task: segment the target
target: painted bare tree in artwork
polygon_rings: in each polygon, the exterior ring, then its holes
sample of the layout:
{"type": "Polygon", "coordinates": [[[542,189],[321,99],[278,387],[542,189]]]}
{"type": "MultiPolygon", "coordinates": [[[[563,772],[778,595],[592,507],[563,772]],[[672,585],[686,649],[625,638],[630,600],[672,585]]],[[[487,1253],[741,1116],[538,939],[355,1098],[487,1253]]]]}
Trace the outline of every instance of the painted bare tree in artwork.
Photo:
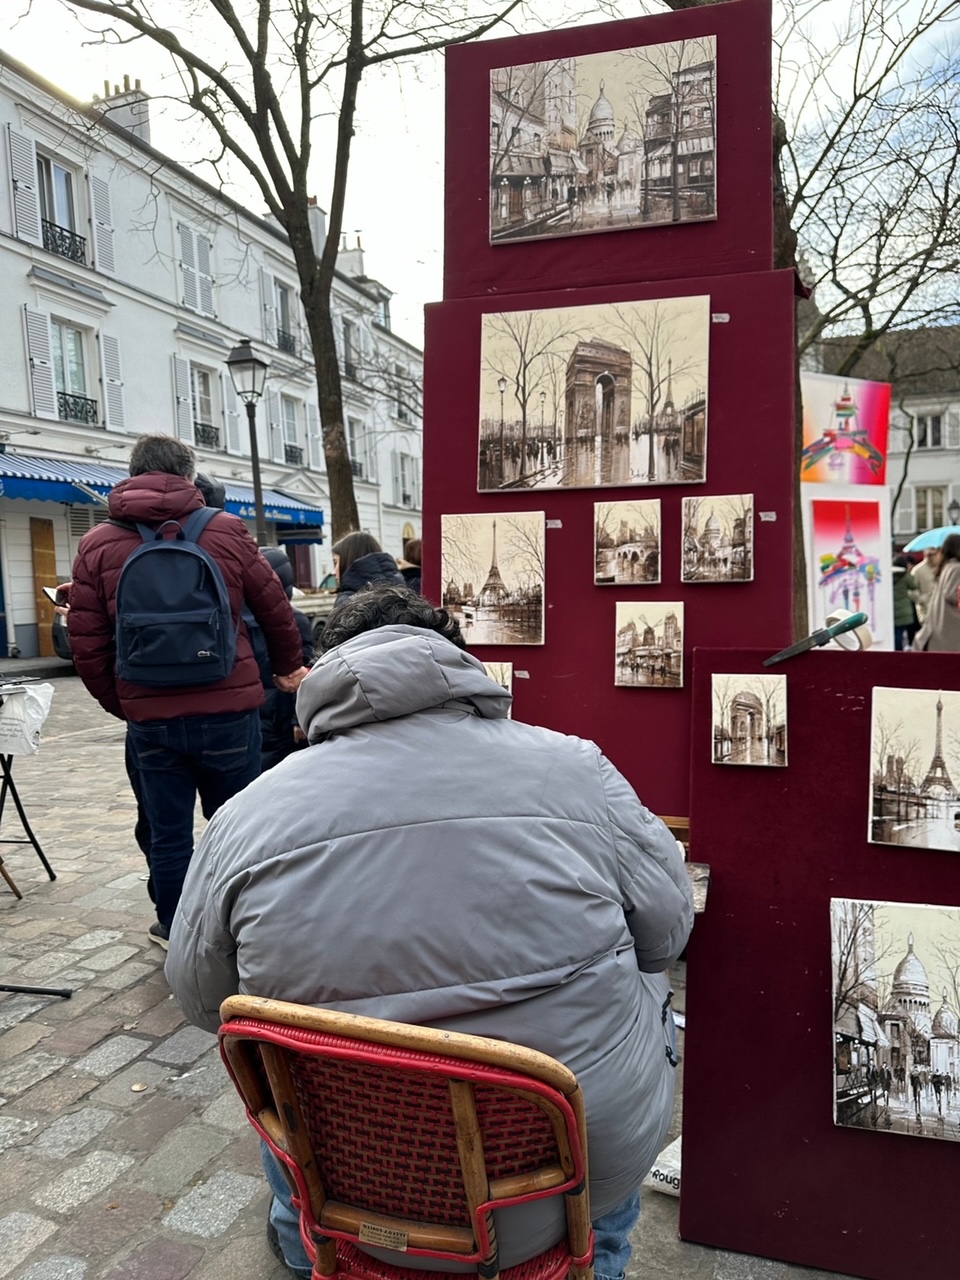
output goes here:
{"type": "Polygon", "coordinates": [[[450,515],[443,518],[441,555],[442,561],[442,589],[447,603],[448,586],[456,585],[456,594],[462,593],[465,585],[473,584],[475,591],[483,581],[489,567],[483,564],[478,552],[474,536],[473,523],[469,517],[450,515]]]}
{"type": "Polygon", "coordinates": [[[868,995],[874,993],[871,1003],[875,1003],[876,977],[876,961],[874,931],[874,903],[842,900],[833,902],[834,950],[833,960],[834,980],[834,1019],[838,1018],[845,1008],[854,1007],[868,995]]]}

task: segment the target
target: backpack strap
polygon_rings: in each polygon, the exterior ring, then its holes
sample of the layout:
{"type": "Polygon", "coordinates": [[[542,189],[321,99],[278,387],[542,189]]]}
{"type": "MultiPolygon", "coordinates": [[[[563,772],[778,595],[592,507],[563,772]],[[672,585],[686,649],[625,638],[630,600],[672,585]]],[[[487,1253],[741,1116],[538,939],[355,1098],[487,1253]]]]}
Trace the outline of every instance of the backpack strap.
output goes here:
{"type": "Polygon", "coordinates": [[[221,508],[204,506],[194,512],[185,520],[181,522],[182,538],[187,541],[197,542],[204,528],[221,512],[221,508]]]}

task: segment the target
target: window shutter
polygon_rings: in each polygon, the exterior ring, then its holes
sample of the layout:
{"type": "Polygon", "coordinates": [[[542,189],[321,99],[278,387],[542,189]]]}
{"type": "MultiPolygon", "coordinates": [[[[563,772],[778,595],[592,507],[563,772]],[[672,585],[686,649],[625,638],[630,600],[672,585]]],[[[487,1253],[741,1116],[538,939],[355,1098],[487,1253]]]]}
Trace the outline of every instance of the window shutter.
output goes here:
{"type": "Polygon", "coordinates": [[[398,451],[394,450],[391,453],[392,485],[393,487],[393,503],[398,506],[402,504],[402,489],[400,471],[400,461],[398,451]]]}
{"type": "Polygon", "coordinates": [[[242,455],[244,451],[240,422],[239,401],[229,373],[221,372],[222,399],[225,429],[224,434],[227,454],[242,455]]]}
{"type": "Polygon", "coordinates": [[[318,407],[308,402],[306,406],[308,461],[309,468],[321,472],[325,470],[325,460],[323,450],[321,425],[318,407]]]}
{"type": "Polygon", "coordinates": [[[174,354],[173,361],[175,404],[176,436],[192,446],[195,442],[192,411],[189,362],[181,357],[174,354]]]}
{"type": "Polygon", "coordinates": [[[904,485],[896,510],[894,522],[895,526],[894,530],[895,534],[912,534],[915,530],[914,492],[912,487],[904,485]]]}
{"type": "Polygon", "coordinates": [[[410,476],[411,492],[413,500],[413,506],[419,510],[421,506],[421,480],[422,460],[411,455],[410,460],[410,476]]]}
{"type": "Polygon", "coordinates": [[[194,231],[188,225],[180,223],[178,227],[181,261],[182,297],[183,305],[194,311],[198,310],[199,300],[194,231]]]}
{"type": "Polygon", "coordinates": [[[264,341],[271,346],[277,346],[277,314],[274,276],[264,268],[260,268],[259,278],[263,323],[262,328],[264,341]]]}
{"type": "Polygon", "coordinates": [[[277,391],[271,390],[266,393],[265,399],[266,405],[266,417],[268,429],[268,456],[273,462],[283,463],[285,459],[284,445],[282,427],[280,416],[280,397],[277,391]]]}
{"type": "Polygon", "coordinates": [[[59,415],[52,357],[52,347],[49,316],[45,313],[25,307],[27,349],[34,416],[39,418],[56,419],[59,415]]]}
{"type": "Polygon", "coordinates": [[[113,274],[115,270],[114,247],[114,234],[110,190],[108,183],[95,175],[89,174],[89,184],[93,226],[93,237],[95,252],[95,267],[105,274],[113,274]]]}
{"type": "Polygon", "coordinates": [[[949,449],[956,449],[960,448],[960,414],[956,411],[948,411],[945,416],[945,432],[944,439],[945,447],[949,449]]]}
{"type": "Polygon", "coordinates": [[[124,401],[118,338],[101,332],[99,336],[102,372],[103,400],[104,419],[107,427],[119,430],[125,430],[124,401]]]}
{"type": "Polygon", "coordinates": [[[199,293],[199,309],[202,314],[211,318],[215,317],[213,278],[211,268],[211,257],[212,243],[202,235],[195,234],[196,258],[199,293]]]}
{"type": "Polygon", "coordinates": [[[16,234],[18,238],[38,245],[42,244],[41,218],[35,147],[33,141],[8,125],[8,134],[16,234]]]}

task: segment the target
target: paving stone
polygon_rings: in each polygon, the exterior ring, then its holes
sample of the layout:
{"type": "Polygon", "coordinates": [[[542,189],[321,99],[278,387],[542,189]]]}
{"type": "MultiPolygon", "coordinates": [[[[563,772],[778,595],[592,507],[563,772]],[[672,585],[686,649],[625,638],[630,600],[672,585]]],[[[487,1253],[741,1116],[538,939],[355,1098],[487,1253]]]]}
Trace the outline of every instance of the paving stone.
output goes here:
{"type": "Polygon", "coordinates": [[[205,1123],[236,1132],[244,1131],[250,1127],[245,1108],[235,1089],[231,1084],[219,1097],[202,1112],[201,1118],[205,1123]]]}
{"type": "Polygon", "coordinates": [[[50,1054],[43,1051],[36,1051],[19,1057],[0,1066],[0,1091],[7,1096],[16,1096],[51,1075],[65,1065],[66,1059],[62,1056],[50,1054]]]}
{"type": "Polygon", "coordinates": [[[0,1003],[0,1030],[4,1030],[16,1025],[45,1007],[50,1002],[50,998],[40,998],[22,995],[14,995],[0,1003]]]}
{"type": "Polygon", "coordinates": [[[172,998],[157,1005],[136,1020],[136,1031],[153,1036],[167,1036],[185,1023],[184,1015],[172,998]]]}
{"type": "Polygon", "coordinates": [[[165,1227],[204,1238],[214,1238],[227,1230],[247,1205],[263,1192],[263,1179],[221,1170],[204,1183],[189,1191],[162,1220],[165,1227]]]}
{"type": "Polygon", "coordinates": [[[0,1219],[0,1277],[5,1277],[15,1270],[26,1257],[57,1229],[54,1223],[34,1215],[20,1212],[14,1212],[0,1219]]]}
{"type": "Polygon", "coordinates": [[[129,960],[118,968],[109,972],[98,974],[95,979],[97,985],[108,990],[117,991],[123,990],[154,972],[156,968],[155,964],[145,962],[138,960],[129,960]]]}
{"type": "Polygon", "coordinates": [[[4,1151],[15,1144],[23,1137],[35,1130],[38,1126],[36,1121],[23,1117],[5,1115],[0,1118],[0,1151],[4,1151]]]}
{"type": "Polygon", "coordinates": [[[101,1133],[109,1124],[114,1117],[112,1112],[91,1107],[86,1107],[60,1117],[48,1126],[31,1144],[33,1150],[40,1155],[51,1157],[65,1157],[78,1152],[101,1133]]]}
{"type": "Polygon", "coordinates": [[[68,951],[49,951],[28,961],[20,967],[19,973],[22,978],[30,980],[20,985],[38,985],[69,967],[77,963],[77,955],[68,951]]]}
{"type": "Polygon", "coordinates": [[[125,1066],[151,1046],[151,1042],[145,1039],[122,1034],[105,1041],[75,1064],[77,1070],[83,1073],[104,1077],[111,1075],[125,1066]]]}
{"type": "Polygon", "coordinates": [[[117,967],[139,953],[139,948],[128,944],[117,944],[96,952],[85,954],[83,961],[84,966],[98,973],[104,973],[117,967]]]}
{"type": "Polygon", "coordinates": [[[187,1026],[175,1034],[151,1051],[148,1056],[152,1059],[171,1064],[184,1065],[192,1063],[208,1050],[217,1046],[217,1038],[214,1034],[193,1026],[187,1026]]]}
{"type": "Polygon", "coordinates": [[[143,1101],[144,1091],[132,1089],[134,1085],[145,1084],[150,1088],[160,1086],[166,1082],[170,1074],[170,1068],[143,1060],[126,1069],[118,1075],[108,1079],[88,1097],[91,1104],[119,1107],[128,1110],[143,1101]]]}
{"type": "Polygon", "coordinates": [[[152,1151],[167,1134],[173,1131],[195,1112],[192,1103],[153,1092],[146,1095],[140,1094],[141,1101],[130,1115],[112,1126],[109,1135],[109,1145],[115,1149],[139,1153],[152,1151]]]}
{"type": "Polygon", "coordinates": [[[259,1137],[248,1121],[246,1128],[246,1132],[236,1137],[228,1148],[226,1148],[219,1162],[224,1167],[242,1173],[249,1173],[255,1176],[262,1176],[262,1164],[260,1154],[259,1137]]]}
{"type": "Polygon", "coordinates": [[[60,1112],[73,1105],[97,1086],[100,1082],[94,1077],[81,1075],[69,1070],[53,1075],[34,1088],[23,1094],[18,1101],[18,1107],[22,1110],[49,1117],[60,1112]]]}
{"type": "Polygon", "coordinates": [[[152,1235],[165,1205],[160,1199],[143,1190],[130,1187],[124,1182],[105,1195],[84,1205],[60,1228],[57,1238],[57,1250],[97,1260],[97,1270],[102,1269],[103,1261],[122,1251],[126,1252],[152,1235]]]}
{"type": "Polygon", "coordinates": [[[167,1080],[163,1086],[163,1091],[177,1097],[196,1099],[200,1101],[211,1099],[220,1094],[225,1082],[229,1080],[218,1050],[215,1046],[188,1071],[167,1080]]]}
{"type": "Polygon", "coordinates": [[[229,1136],[219,1131],[202,1125],[183,1125],[168,1135],[145,1161],[137,1166],[133,1177],[136,1182],[159,1195],[174,1197],[181,1193],[186,1184],[206,1167],[230,1142],[229,1136]]]}
{"type": "MultiPolygon", "coordinates": [[[[0,1061],[7,1061],[20,1053],[31,1049],[41,1040],[49,1035],[49,1029],[36,1023],[21,1023],[0,1035],[0,1061]]],[[[49,1049],[49,1044],[44,1047],[49,1049]]]]}
{"type": "Polygon", "coordinates": [[[76,1165],[33,1194],[32,1201],[40,1207],[65,1214],[104,1190],[134,1163],[133,1158],[108,1151],[95,1151],[88,1154],[76,1165]]]}
{"type": "MultiPolygon", "coordinates": [[[[115,1269],[108,1273],[104,1280],[181,1280],[192,1273],[197,1264],[204,1256],[203,1249],[195,1245],[158,1237],[129,1257],[115,1269]]],[[[248,1274],[241,1259],[241,1267],[234,1273],[237,1278],[248,1274]]]]}
{"type": "Polygon", "coordinates": [[[50,1168],[48,1163],[33,1157],[32,1148],[14,1147],[0,1154],[0,1185],[5,1206],[10,1207],[16,1198],[33,1187],[41,1180],[49,1177],[50,1168]]]}
{"type": "MultiPolygon", "coordinates": [[[[233,1237],[212,1255],[205,1264],[190,1280],[235,1280],[240,1276],[255,1276],[264,1280],[273,1280],[274,1275],[280,1280],[290,1280],[290,1272],[274,1258],[266,1242],[265,1232],[266,1206],[257,1232],[248,1235],[233,1237]]],[[[425,1280],[429,1280],[429,1273],[424,1273],[425,1280]]]]}
{"type": "Polygon", "coordinates": [[[89,931],[69,943],[70,949],[82,952],[97,950],[118,941],[124,936],[122,931],[100,930],[89,931]]]}
{"type": "Polygon", "coordinates": [[[43,1259],[22,1272],[18,1280],[83,1280],[87,1273],[88,1265],[83,1259],[64,1256],[54,1256],[43,1259]]]}
{"type": "Polygon", "coordinates": [[[107,1036],[116,1031],[119,1025],[117,1018],[110,1018],[93,1016],[56,1030],[47,1040],[45,1047],[48,1051],[73,1056],[82,1055],[107,1036]]]}
{"type": "MultiPolygon", "coordinates": [[[[115,1013],[126,1019],[136,1017],[171,997],[165,983],[152,984],[148,982],[105,1001],[102,1011],[109,1014],[115,1013]]],[[[103,998],[100,992],[99,999],[103,998]]]]}
{"type": "Polygon", "coordinates": [[[56,998],[44,999],[42,1020],[47,1024],[74,1020],[80,1017],[82,1013],[97,1006],[104,998],[104,991],[84,987],[75,991],[70,999],[56,998]]]}

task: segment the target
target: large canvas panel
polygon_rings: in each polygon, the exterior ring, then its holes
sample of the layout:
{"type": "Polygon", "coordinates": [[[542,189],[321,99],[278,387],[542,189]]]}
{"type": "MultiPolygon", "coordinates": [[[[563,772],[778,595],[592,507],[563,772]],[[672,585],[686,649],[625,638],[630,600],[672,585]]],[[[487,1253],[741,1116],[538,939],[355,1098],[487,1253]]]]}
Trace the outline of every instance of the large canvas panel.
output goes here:
{"type": "Polygon", "coordinates": [[[659,499],[594,503],[595,585],[651,585],[661,582],[661,504],[659,499]]]}
{"type": "Polygon", "coordinates": [[[717,673],[712,678],[712,760],[717,764],[776,767],[784,767],[787,763],[787,683],[785,675],[738,675],[717,673]]]}
{"type": "Polygon", "coordinates": [[[804,485],[801,497],[807,540],[808,597],[811,629],[823,627],[828,617],[838,610],[867,613],[874,648],[890,649],[894,647],[890,521],[886,491],[857,486],[830,488],[814,485],[804,485]]]}
{"type": "Polygon", "coordinates": [[[800,475],[803,481],[836,484],[885,485],[892,388],[890,384],[828,375],[803,373],[801,377],[803,412],[803,450],[800,475]]]}
{"type": "Polygon", "coordinates": [[[482,316],[478,487],[480,491],[565,489],[703,482],[706,477],[707,399],[710,310],[709,296],[693,296],[492,313],[482,316]]]}
{"type": "Polygon", "coordinates": [[[751,494],[683,498],[681,580],[686,583],[731,583],[752,581],[754,574],[754,500],[751,494]]]}
{"type": "Polygon", "coordinates": [[[871,797],[868,840],[879,844],[960,852],[960,691],[877,687],[873,690],[871,726],[871,797]]]}
{"type": "Polygon", "coordinates": [[[495,513],[444,515],[441,520],[441,565],[443,603],[458,619],[467,645],[538,645],[543,643],[545,520],[544,512],[495,513]]]}
{"type": "Polygon", "coordinates": [[[831,898],[834,1053],[834,1120],[838,1126],[954,1141],[960,1140],[960,1049],[957,1010],[960,1005],[960,907],[831,898]]]}
{"type": "Polygon", "coordinates": [[[669,688],[676,689],[683,687],[683,642],[684,608],[682,602],[616,602],[616,648],[615,685],[625,687],[669,688]]]}
{"type": "Polygon", "coordinates": [[[707,36],[497,68],[490,71],[490,244],[711,220],[716,219],[716,37],[707,36]]]}

